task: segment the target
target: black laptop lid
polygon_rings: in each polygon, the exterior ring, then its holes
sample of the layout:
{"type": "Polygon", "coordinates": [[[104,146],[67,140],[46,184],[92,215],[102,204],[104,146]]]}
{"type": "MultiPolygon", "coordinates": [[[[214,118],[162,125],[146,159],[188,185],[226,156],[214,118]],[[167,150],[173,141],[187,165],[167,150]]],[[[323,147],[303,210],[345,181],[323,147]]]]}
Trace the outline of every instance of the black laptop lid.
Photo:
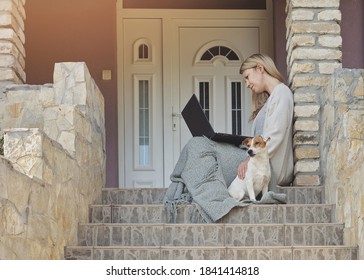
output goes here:
{"type": "Polygon", "coordinates": [[[194,136],[205,136],[211,138],[215,134],[213,129],[205,114],[204,113],[202,108],[195,94],[194,93],[184,108],[181,113],[193,137],[194,136]]]}
{"type": "Polygon", "coordinates": [[[194,93],[182,111],[182,115],[193,137],[194,136],[205,136],[210,139],[219,142],[223,142],[233,144],[239,146],[244,139],[248,137],[248,136],[228,134],[229,133],[216,133],[212,127],[203,110],[195,94],[194,93]]]}

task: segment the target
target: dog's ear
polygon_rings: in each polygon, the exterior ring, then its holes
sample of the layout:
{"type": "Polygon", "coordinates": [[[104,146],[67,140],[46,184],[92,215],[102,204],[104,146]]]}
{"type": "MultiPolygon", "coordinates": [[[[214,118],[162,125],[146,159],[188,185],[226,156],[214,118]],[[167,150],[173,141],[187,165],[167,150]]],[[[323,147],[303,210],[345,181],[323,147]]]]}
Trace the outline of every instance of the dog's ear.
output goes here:
{"type": "Polygon", "coordinates": [[[242,145],[247,146],[249,148],[251,145],[252,138],[245,138],[242,143],[242,145]]]}
{"type": "Polygon", "coordinates": [[[268,137],[266,138],[262,135],[259,136],[266,142],[267,142],[272,138],[268,137]]]}
{"type": "Polygon", "coordinates": [[[240,148],[244,150],[248,150],[250,146],[251,140],[251,138],[245,138],[239,146],[239,148],[240,148]]]}

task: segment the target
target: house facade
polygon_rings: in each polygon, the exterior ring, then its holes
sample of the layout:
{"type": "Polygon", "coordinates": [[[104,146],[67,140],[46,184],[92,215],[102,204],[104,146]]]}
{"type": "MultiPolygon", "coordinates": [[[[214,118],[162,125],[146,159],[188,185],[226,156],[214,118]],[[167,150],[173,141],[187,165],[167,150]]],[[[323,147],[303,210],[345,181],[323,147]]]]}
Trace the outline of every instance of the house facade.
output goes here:
{"type": "Polygon", "coordinates": [[[53,83],[53,63],[67,61],[85,61],[105,101],[106,165],[106,179],[104,187],[153,187],[168,186],[168,179],[182,147],[190,136],[179,114],[191,93],[196,93],[201,100],[209,100],[203,109],[210,114],[210,121],[216,129],[239,133],[249,131],[249,95],[238,73],[240,63],[250,54],[261,51],[273,57],[294,93],[295,107],[294,143],[295,165],[294,186],[326,186],[326,200],[337,205],[337,215],[347,225],[346,244],[358,244],[363,238],[364,191],[359,178],[363,168],[363,72],[364,64],[363,5],[362,1],[315,0],[233,1],[227,4],[212,0],[208,5],[194,1],[175,2],[171,1],[125,1],[86,0],[53,2],[41,0],[1,0],[0,7],[4,14],[0,28],[2,64],[0,82],[2,87],[14,84],[42,84],[53,83]],[[233,100],[236,95],[240,96],[238,104],[233,100]]]}
{"type": "MultiPolygon", "coordinates": [[[[107,187],[130,186],[168,186],[169,175],[181,148],[189,135],[183,122],[178,116],[186,101],[184,96],[196,91],[197,84],[201,83],[209,84],[215,92],[214,103],[219,104],[226,101],[218,99],[222,90],[228,95],[228,89],[220,87],[228,82],[222,80],[230,79],[230,85],[234,83],[237,66],[241,60],[251,52],[266,52],[274,58],[280,70],[287,78],[287,84],[292,77],[287,73],[287,60],[290,38],[287,33],[291,22],[286,26],[286,1],[231,1],[225,5],[213,0],[208,8],[195,1],[186,1],[182,4],[175,4],[171,1],[132,1],[72,1],[66,5],[36,0],[26,4],[24,10],[27,14],[25,33],[24,56],[27,52],[25,69],[27,69],[26,83],[31,84],[51,83],[54,63],[65,61],[85,61],[105,97],[106,110],[107,152],[107,187]],[[135,87],[131,79],[139,73],[153,74],[154,97],[154,111],[150,111],[153,122],[148,133],[153,135],[150,147],[143,145],[130,150],[130,144],[140,140],[137,122],[144,120],[137,120],[130,110],[136,111],[130,105],[131,87],[135,87]],[[181,61],[192,60],[198,53],[213,47],[213,43],[225,43],[240,54],[239,60],[222,67],[217,64],[226,62],[213,60],[210,68],[207,61],[204,65],[194,62],[194,69],[187,69],[187,65],[180,63],[180,56],[192,56],[181,61]],[[145,40],[153,47],[153,62],[128,60],[138,39],[145,40]],[[236,43],[226,36],[243,40],[249,36],[256,36],[248,40],[250,45],[236,43]],[[148,157],[153,164],[137,164],[137,158],[148,157]],[[220,34],[212,34],[213,28],[215,33],[220,30],[227,38],[219,41],[215,38],[223,38],[220,34]],[[199,33],[203,30],[211,31],[203,38],[199,33]],[[196,71],[192,76],[182,77],[191,71],[196,71]],[[133,166],[123,164],[131,161],[136,162],[133,166]],[[194,80],[188,85],[182,79],[194,80]],[[79,13],[85,6],[88,13],[79,13]],[[183,42],[192,48],[187,50],[183,42]],[[223,71],[226,75],[220,75],[217,71],[223,71]],[[102,73],[111,75],[109,79],[102,73]],[[147,38],[150,33],[155,37],[147,38]],[[198,43],[194,38],[201,38],[198,43]],[[195,42],[194,47],[189,42],[195,42]],[[133,129],[134,135],[129,134],[133,129]]],[[[331,36],[333,30],[322,29],[341,51],[341,56],[329,61],[338,61],[336,67],[343,64],[343,68],[362,68],[364,58],[361,50],[363,43],[360,14],[363,6],[357,1],[350,2],[327,1],[327,6],[339,5],[339,11],[333,21],[341,22],[335,26],[336,37],[331,36]]],[[[226,108],[226,112],[211,112],[216,115],[211,121],[216,130],[228,131],[232,130],[230,117],[219,114],[229,115],[230,108],[226,108]]],[[[311,16],[303,14],[311,4],[303,4],[299,16],[306,22],[311,16]]],[[[249,93],[241,95],[247,97],[245,114],[242,118],[242,123],[249,113],[249,93]]],[[[244,133],[249,133],[249,123],[245,122],[244,133]]],[[[316,48],[308,41],[304,47],[316,48]]],[[[327,28],[329,20],[320,19],[327,28]]],[[[314,26],[322,28],[318,19],[314,26]]],[[[292,59],[288,66],[294,65],[292,59]]],[[[230,98],[225,97],[227,104],[230,98]]]]}

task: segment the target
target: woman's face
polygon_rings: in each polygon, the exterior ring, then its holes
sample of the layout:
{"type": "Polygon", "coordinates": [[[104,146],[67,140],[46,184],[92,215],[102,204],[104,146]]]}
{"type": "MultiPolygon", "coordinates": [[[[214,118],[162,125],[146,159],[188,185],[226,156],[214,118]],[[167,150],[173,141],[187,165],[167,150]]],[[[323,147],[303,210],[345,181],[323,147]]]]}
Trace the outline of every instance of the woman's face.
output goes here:
{"type": "Polygon", "coordinates": [[[260,65],[257,66],[246,70],[242,74],[246,84],[247,88],[251,89],[254,93],[260,93],[264,91],[263,79],[263,72],[260,65]]]}

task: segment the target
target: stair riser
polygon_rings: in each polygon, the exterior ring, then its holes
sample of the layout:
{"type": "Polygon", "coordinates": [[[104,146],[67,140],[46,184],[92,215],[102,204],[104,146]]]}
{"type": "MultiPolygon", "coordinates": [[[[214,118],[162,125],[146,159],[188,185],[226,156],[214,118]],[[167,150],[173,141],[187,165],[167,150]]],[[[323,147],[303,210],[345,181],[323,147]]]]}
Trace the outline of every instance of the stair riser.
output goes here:
{"type": "Polygon", "coordinates": [[[179,225],[167,225],[80,225],[78,238],[80,246],[224,246],[302,246],[325,245],[343,245],[343,226],[338,224],[320,224],[298,225],[231,225],[227,224],[215,225],[187,225],[183,224],[179,225]]]}
{"type": "Polygon", "coordinates": [[[93,260],[91,259],[106,260],[238,260],[328,260],[353,260],[357,259],[357,249],[349,247],[338,247],[334,248],[330,247],[284,247],[242,248],[168,248],[163,247],[147,248],[90,248],[86,247],[82,248],[78,247],[76,248],[67,248],[65,253],[66,259],[93,260]]]}
{"type": "Polygon", "coordinates": [[[141,189],[135,188],[137,189],[104,189],[102,192],[102,203],[105,204],[160,204],[163,202],[163,198],[166,192],[166,188],[145,189],[141,189]]]}
{"type": "MultiPolygon", "coordinates": [[[[105,204],[161,204],[167,188],[156,188],[154,189],[104,189],[102,193],[102,203],[105,204]]],[[[324,199],[324,187],[280,187],[279,191],[287,194],[287,200],[288,204],[318,204],[323,203],[324,199]]]]}
{"type": "MultiPolygon", "coordinates": [[[[332,205],[250,205],[247,207],[240,207],[234,209],[219,222],[223,223],[244,224],[261,224],[284,223],[328,223],[333,222],[332,205]]],[[[166,213],[165,209],[161,204],[160,206],[154,205],[149,206],[145,205],[131,206],[133,205],[121,206],[101,206],[92,206],[90,209],[90,222],[95,223],[166,223],[171,222],[166,213]]],[[[176,223],[202,223],[201,218],[194,206],[187,206],[180,208],[177,212],[176,223]]]]}

